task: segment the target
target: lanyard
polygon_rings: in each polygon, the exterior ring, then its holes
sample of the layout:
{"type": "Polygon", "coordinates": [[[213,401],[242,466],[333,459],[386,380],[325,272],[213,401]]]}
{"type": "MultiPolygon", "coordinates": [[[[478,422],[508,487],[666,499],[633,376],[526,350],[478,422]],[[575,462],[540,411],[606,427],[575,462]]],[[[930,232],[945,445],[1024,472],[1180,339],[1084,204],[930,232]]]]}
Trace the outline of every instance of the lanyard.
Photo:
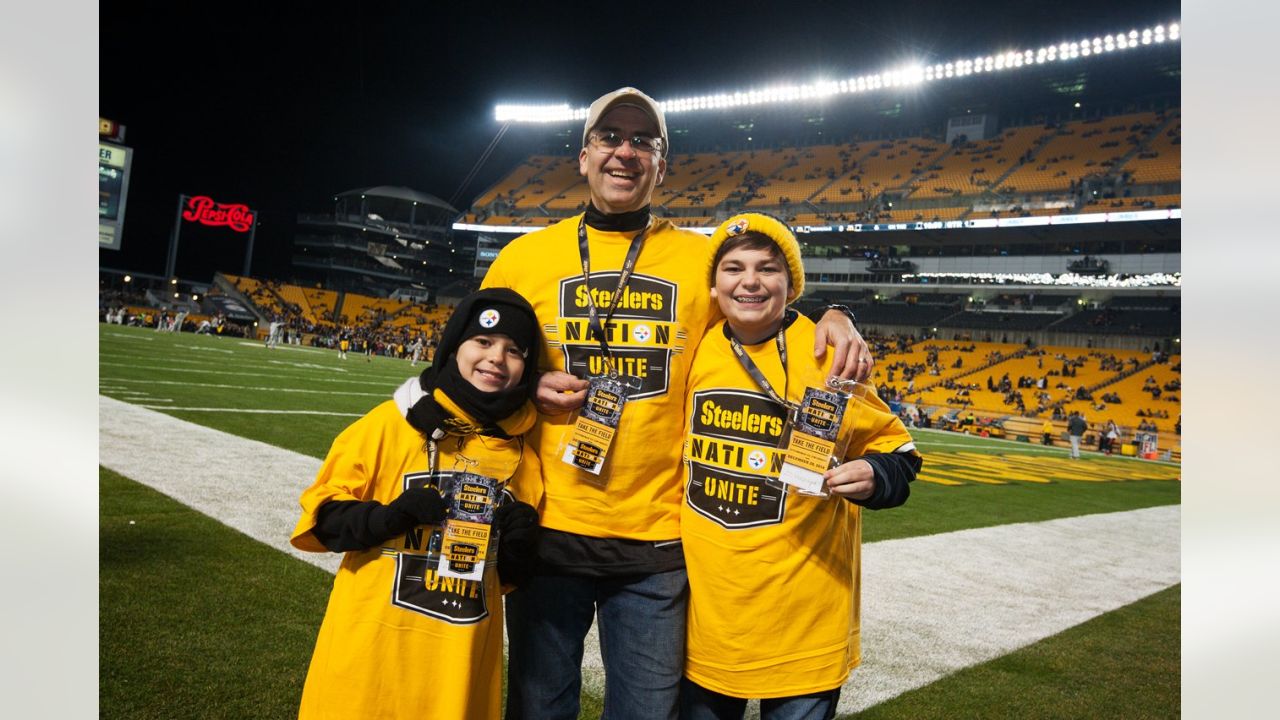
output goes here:
{"type": "Polygon", "coordinates": [[[730,334],[730,344],[733,351],[742,366],[761,390],[765,392],[774,402],[782,406],[790,418],[798,409],[798,405],[787,401],[785,397],[789,380],[787,370],[787,357],[785,331],[788,324],[785,318],[775,338],[775,340],[782,365],[784,377],[783,395],[779,395],[747,353],[738,339],[730,334]]]}
{"type": "MultiPolygon", "coordinates": [[[[603,357],[609,369],[610,377],[616,378],[618,374],[611,352],[605,338],[604,328],[599,319],[599,314],[590,290],[590,268],[589,245],[584,213],[578,225],[578,236],[579,248],[587,294],[589,322],[590,330],[596,334],[601,346],[603,357]]],[[[649,227],[653,223],[651,218],[650,223],[633,237],[621,270],[605,319],[605,324],[610,321],[629,282],[649,227]]]]}

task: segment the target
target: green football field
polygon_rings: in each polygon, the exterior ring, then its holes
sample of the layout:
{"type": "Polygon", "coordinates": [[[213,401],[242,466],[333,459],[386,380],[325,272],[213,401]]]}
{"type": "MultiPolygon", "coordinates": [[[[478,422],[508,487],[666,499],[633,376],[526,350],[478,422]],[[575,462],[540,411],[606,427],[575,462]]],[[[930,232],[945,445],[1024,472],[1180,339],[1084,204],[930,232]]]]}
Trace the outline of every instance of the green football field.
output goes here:
{"type": "MultiPolygon", "coordinates": [[[[111,718],[269,718],[293,716],[331,580],[330,574],[270,548],[106,468],[100,484],[100,715],[111,718]]],[[[152,330],[103,325],[99,329],[99,379],[101,395],[320,459],[339,430],[385,399],[399,383],[419,371],[404,360],[356,355],[340,361],[335,351],[283,346],[272,351],[245,339],[159,333],[152,330]]],[[[966,669],[861,712],[867,717],[1167,717],[1179,713],[1179,586],[1174,586],[998,658],[966,669]]],[[[1093,455],[1073,461],[1060,449],[932,431],[914,432],[926,466],[906,507],[865,515],[864,542],[921,537],[946,532],[1180,504],[1180,468],[1175,464],[1093,455]]],[[[586,696],[583,717],[598,716],[599,698],[586,696]]]]}

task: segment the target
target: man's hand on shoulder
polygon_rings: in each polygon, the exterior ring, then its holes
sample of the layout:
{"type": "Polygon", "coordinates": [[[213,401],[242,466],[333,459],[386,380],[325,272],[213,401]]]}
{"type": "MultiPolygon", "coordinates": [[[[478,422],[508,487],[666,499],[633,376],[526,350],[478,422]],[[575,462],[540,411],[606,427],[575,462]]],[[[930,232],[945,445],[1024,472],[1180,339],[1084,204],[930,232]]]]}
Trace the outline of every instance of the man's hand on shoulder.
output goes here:
{"type": "Polygon", "coordinates": [[[827,352],[828,345],[833,349],[831,373],[844,380],[853,379],[863,383],[870,380],[874,363],[869,347],[848,316],[842,311],[833,309],[826,312],[816,326],[814,356],[820,358],[827,352]]]}
{"type": "Polygon", "coordinates": [[[535,405],[541,413],[549,415],[563,414],[578,408],[584,403],[589,383],[563,371],[553,370],[543,373],[539,378],[534,401],[535,405]]]}

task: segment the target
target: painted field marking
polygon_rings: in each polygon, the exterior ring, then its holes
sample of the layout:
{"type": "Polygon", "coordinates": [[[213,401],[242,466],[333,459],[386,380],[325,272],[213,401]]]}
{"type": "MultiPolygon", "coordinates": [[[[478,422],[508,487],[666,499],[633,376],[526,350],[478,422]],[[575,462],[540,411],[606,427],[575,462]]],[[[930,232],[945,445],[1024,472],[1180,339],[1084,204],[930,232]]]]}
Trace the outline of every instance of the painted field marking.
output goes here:
{"type": "Polygon", "coordinates": [[[986,484],[1005,484],[1011,482],[1025,482],[1044,483],[1063,481],[1105,482],[1122,481],[1177,481],[1180,477],[1180,466],[1145,463],[1114,463],[1108,459],[1072,460],[1068,458],[997,455],[988,455],[971,451],[955,452],[926,452],[924,468],[918,479],[945,485],[953,485],[971,482],[986,484]]]}
{"type": "Polygon", "coordinates": [[[269,409],[199,407],[168,407],[158,408],[143,404],[141,407],[152,409],[161,409],[171,411],[196,412],[240,413],[249,414],[300,415],[336,416],[347,417],[361,417],[363,413],[356,413],[310,410],[291,410],[269,409]]]}
{"type": "Polygon", "coordinates": [[[287,374],[246,372],[239,370],[217,370],[186,368],[175,368],[155,365],[143,366],[138,364],[105,362],[99,361],[99,367],[119,367],[133,369],[153,370],[159,372],[215,374],[220,375],[230,375],[240,377],[257,377],[275,379],[295,379],[308,382],[318,382],[373,385],[387,388],[387,396],[403,379],[388,378],[380,382],[358,380],[351,378],[333,378],[311,377],[287,374]]]}
{"type": "Polygon", "coordinates": [[[315,363],[293,362],[281,360],[274,360],[270,359],[265,362],[275,365],[281,365],[294,368],[307,369],[312,369],[343,373],[349,372],[344,368],[337,366],[320,365],[315,363]]]}
{"type": "MultiPolygon", "coordinates": [[[[942,436],[952,438],[972,437],[959,433],[934,429],[916,428],[908,428],[916,440],[925,443],[929,449],[938,447],[973,448],[973,443],[936,440],[929,436],[942,436]]],[[[1009,445],[1007,452],[1034,454],[1057,454],[1067,457],[1070,452],[1070,448],[1038,445],[1006,438],[981,438],[981,442],[1000,443],[1009,445]]],[[[1106,458],[1114,461],[1141,463],[1147,465],[1163,465],[1171,467],[1180,467],[1180,463],[1169,460],[1150,460],[1131,456],[1115,455],[1107,456],[1094,450],[1088,450],[1082,447],[1080,451],[1088,457],[1106,458]]],[[[1182,438],[1167,433],[1160,433],[1162,442],[1170,441],[1177,445],[1182,438]]]]}
{"type": "MultiPolygon", "coordinates": [[[[221,389],[230,389],[265,392],[298,393],[308,394],[341,395],[367,397],[386,397],[386,393],[322,390],[324,389],[292,388],[285,388],[273,386],[246,386],[227,384],[204,383],[193,386],[195,387],[221,389]]],[[[188,387],[193,387],[190,383],[180,381],[122,378],[112,378],[114,382],[135,383],[144,383],[148,385],[174,385],[188,387]]]]}
{"type": "Polygon", "coordinates": [[[235,354],[233,350],[196,345],[191,345],[175,344],[173,347],[190,349],[199,351],[216,352],[230,354],[235,354]]]}
{"type": "Polygon", "coordinates": [[[274,348],[267,348],[262,342],[240,341],[237,344],[241,346],[257,347],[262,349],[287,350],[295,352],[314,353],[336,353],[336,349],[333,350],[321,348],[314,348],[298,346],[291,346],[287,344],[282,344],[278,345],[274,348]]]}

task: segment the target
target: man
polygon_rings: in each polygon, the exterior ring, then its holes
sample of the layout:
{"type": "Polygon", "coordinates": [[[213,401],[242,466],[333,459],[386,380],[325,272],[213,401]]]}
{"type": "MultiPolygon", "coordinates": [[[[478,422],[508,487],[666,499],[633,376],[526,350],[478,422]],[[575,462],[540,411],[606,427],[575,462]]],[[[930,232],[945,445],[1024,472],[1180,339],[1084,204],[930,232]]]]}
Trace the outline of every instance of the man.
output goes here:
{"type": "Polygon", "coordinates": [[[1070,457],[1077,460],[1080,456],[1079,450],[1081,439],[1087,429],[1087,423],[1081,415],[1076,411],[1072,411],[1067,421],[1067,427],[1071,449],[1070,457]]]}
{"type": "MultiPolygon", "coordinates": [[[[539,552],[540,572],[508,598],[509,670],[507,718],[578,718],[584,637],[597,619],[606,674],[604,718],[674,718],[683,662],[688,584],[680,538],[682,407],[690,361],[705,331],[718,317],[706,284],[709,239],[650,215],[651,197],[667,170],[668,133],[663,112],[653,100],[635,88],[623,88],[598,98],[588,111],[578,169],[587,180],[591,200],[586,212],[515,240],[499,254],[482,284],[514,289],[529,300],[546,335],[549,359],[537,390],[540,418],[530,436],[541,462],[545,496],[540,510],[545,531],[539,552]],[[583,377],[604,375],[611,367],[633,387],[598,476],[567,463],[564,443],[573,431],[571,410],[583,405],[589,384],[583,377]]],[[[817,329],[814,354],[822,356],[833,339],[832,371],[844,377],[868,378],[872,362],[865,344],[847,318],[833,310],[817,329]]]]}

